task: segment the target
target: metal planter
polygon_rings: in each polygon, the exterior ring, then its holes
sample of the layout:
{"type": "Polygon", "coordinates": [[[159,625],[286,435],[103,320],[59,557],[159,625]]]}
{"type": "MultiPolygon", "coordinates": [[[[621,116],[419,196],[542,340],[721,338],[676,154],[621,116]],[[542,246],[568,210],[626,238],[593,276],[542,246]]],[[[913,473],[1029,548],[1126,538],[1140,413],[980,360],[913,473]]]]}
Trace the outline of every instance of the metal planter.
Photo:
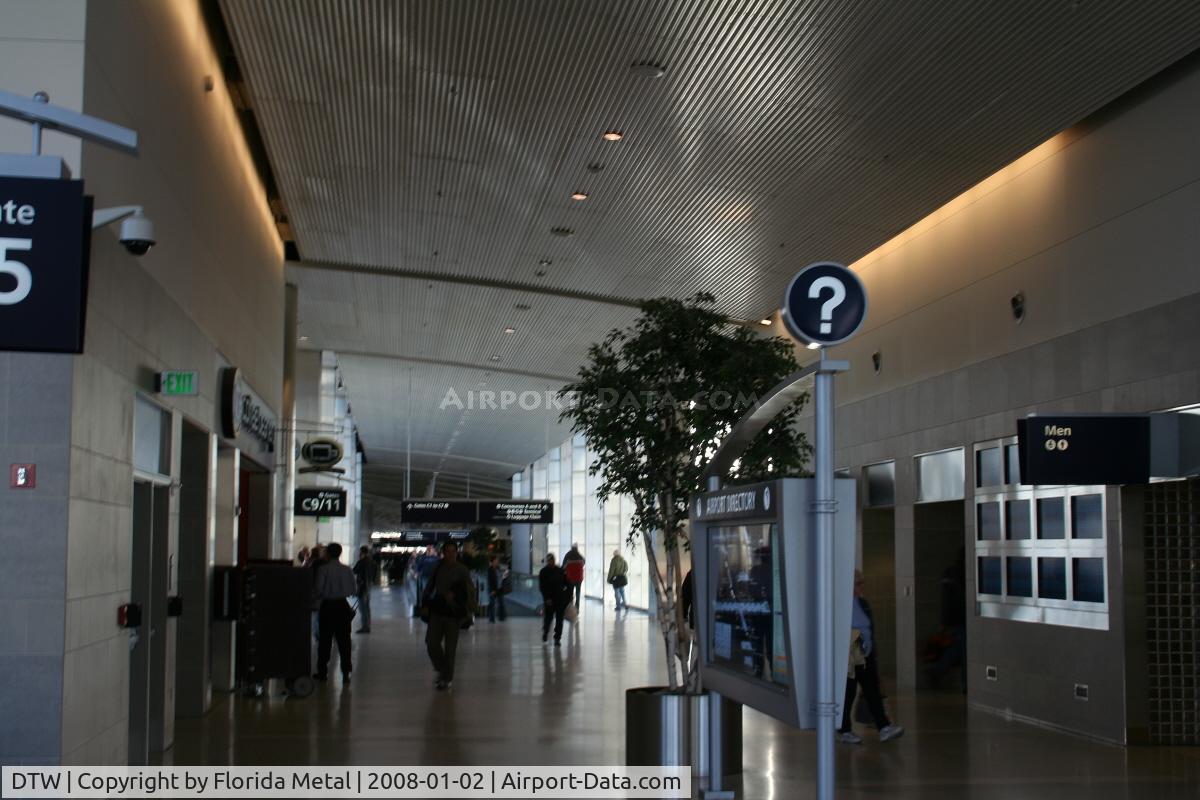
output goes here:
{"type": "MultiPolygon", "coordinates": [[[[666,687],[642,687],[626,690],[626,763],[630,766],[691,766],[693,777],[708,777],[709,702],[707,693],[691,695],[671,693],[666,687]]],[[[741,705],[722,698],[722,771],[726,776],[742,772],[742,728],[741,705]]]]}

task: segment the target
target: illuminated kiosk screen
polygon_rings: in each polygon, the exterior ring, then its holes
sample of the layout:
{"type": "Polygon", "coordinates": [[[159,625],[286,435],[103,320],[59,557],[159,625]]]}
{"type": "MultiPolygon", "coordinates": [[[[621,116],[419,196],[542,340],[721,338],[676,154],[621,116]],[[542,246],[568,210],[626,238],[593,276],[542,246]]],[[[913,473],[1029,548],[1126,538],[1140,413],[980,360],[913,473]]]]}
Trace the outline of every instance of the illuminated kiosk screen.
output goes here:
{"type": "Polygon", "coordinates": [[[708,530],[708,557],[713,591],[709,634],[711,663],[752,680],[764,681],[779,688],[790,687],[790,676],[783,625],[783,602],[780,586],[778,547],[775,524],[765,524],[713,527],[708,530]]]}

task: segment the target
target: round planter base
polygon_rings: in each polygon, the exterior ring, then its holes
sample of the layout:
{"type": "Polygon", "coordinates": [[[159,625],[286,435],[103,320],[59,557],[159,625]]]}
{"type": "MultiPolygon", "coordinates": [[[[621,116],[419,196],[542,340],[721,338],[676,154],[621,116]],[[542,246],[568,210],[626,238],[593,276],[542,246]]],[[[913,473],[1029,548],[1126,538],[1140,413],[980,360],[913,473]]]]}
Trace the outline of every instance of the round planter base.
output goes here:
{"type": "MultiPolygon", "coordinates": [[[[626,763],[630,766],[690,766],[694,777],[707,778],[709,774],[708,763],[708,694],[689,695],[671,693],[666,687],[644,687],[626,690],[626,763]]],[[[742,724],[741,705],[722,698],[722,774],[733,775],[742,772],[742,724]]]]}

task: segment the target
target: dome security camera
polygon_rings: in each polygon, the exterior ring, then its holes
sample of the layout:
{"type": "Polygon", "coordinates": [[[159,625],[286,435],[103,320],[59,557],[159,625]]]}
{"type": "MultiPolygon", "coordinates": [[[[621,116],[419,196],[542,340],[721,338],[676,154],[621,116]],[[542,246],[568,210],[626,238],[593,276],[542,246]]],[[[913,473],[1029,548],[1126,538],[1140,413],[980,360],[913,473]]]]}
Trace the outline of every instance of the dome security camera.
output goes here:
{"type": "Polygon", "coordinates": [[[153,222],[140,211],[122,221],[119,236],[120,243],[134,256],[141,256],[147,253],[156,243],[153,222]]]}

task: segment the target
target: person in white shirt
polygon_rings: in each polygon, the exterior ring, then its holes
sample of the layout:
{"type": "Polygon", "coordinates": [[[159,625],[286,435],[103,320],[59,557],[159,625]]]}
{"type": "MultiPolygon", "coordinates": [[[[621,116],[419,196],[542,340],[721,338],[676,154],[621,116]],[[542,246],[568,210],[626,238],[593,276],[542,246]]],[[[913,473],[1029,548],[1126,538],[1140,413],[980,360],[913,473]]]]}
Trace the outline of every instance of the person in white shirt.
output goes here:
{"type": "Polygon", "coordinates": [[[356,595],[358,587],[356,578],[351,568],[340,562],[341,546],[335,542],[325,547],[326,563],[316,572],[314,592],[319,602],[319,628],[317,670],[313,677],[321,682],[327,679],[327,667],[331,654],[333,640],[337,641],[339,655],[344,684],[349,683],[352,668],[351,647],[351,624],[353,612],[346,598],[356,595]]]}

